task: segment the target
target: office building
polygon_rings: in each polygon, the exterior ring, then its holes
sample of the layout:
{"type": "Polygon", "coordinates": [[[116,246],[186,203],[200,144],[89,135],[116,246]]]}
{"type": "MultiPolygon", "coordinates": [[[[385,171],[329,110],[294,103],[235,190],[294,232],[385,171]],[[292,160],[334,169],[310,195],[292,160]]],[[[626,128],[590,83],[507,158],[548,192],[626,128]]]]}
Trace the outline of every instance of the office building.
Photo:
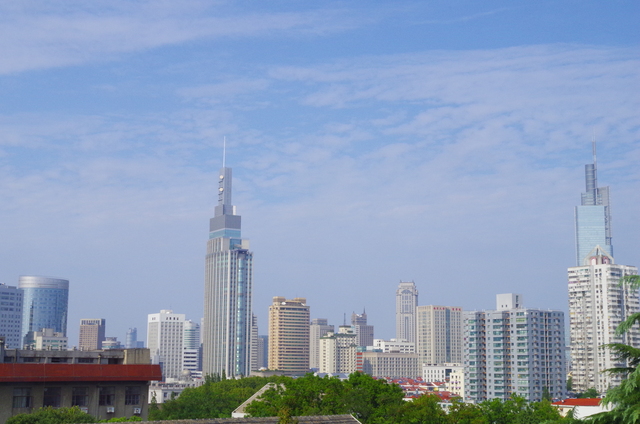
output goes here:
{"type": "Polygon", "coordinates": [[[79,335],[79,344],[78,348],[81,350],[96,350],[101,349],[102,343],[105,339],[106,319],[81,319],[79,335]]]}
{"type": "Polygon", "coordinates": [[[264,369],[268,369],[268,335],[258,335],[258,351],[257,360],[258,370],[264,369]]]}
{"type": "Polygon", "coordinates": [[[112,336],[110,337],[105,337],[105,339],[102,343],[101,345],[103,350],[123,349],[124,347],[117,337],[112,336]]]}
{"type": "Polygon", "coordinates": [[[152,363],[161,365],[164,379],[180,379],[183,368],[183,356],[184,334],[185,314],[176,314],[171,310],[161,310],[160,313],[149,314],[148,318],[147,345],[150,351],[152,363]]]}
{"type": "Polygon", "coordinates": [[[472,402],[479,402],[490,399],[507,399],[514,394],[532,401],[540,401],[546,388],[552,398],[562,398],[566,391],[566,372],[564,350],[564,313],[560,311],[525,308],[522,302],[522,296],[517,294],[498,294],[496,302],[496,310],[478,311],[467,311],[463,312],[464,338],[464,361],[466,386],[465,401],[472,402]]]}
{"type": "Polygon", "coordinates": [[[617,386],[621,381],[620,376],[604,373],[606,369],[626,366],[625,362],[617,361],[613,352],[601,346],[610,343],[622,343],[640,348],[640,331],[636,325],[623,335],[617,336],[615,330],[619,324],[632,314],[640,312],[638,289],[631,288],[628,284],[620,285],[621,279],[625,276],[638,274],[638,269],[633,266],[617,265],[612,257],[605,250],[597,246],[590,257],[586,258],[584,265],[568,268],[568,285],[570,322],[572,374],[573,391],[581,392],[594,387],[600,394],[604,394],[609,387],[617,386]]]}
{"type": "Polygon", "coordinates": [[[5,342],[5,347],[14,349],[23,347],[23,343],[21,335],[22,325],[23,291],[15,286],[10,286],[0,283],[0,338],[4,338],[5,342]]]}
{"type": "Polygon", "coordinates": [[[366,350],[362,347],[357,349],[356,358],[356,369],[361,372],[375,377],[392,379],[405,378],[419,378],[421,374],[418,355],[414,353],[407,353],[391,352],[387,353],[374,350],[366,350]]]}
{"type": "Polygon", "coordinates": [[[416,308],[418,304],[418,291],[414,282],[400,282],[396,294],[396,339],[399,340],[403,339],[409,342],[416,342],[416,308]]]}
{"type": "Polygon", "coordinates": [[[350,326],[340,326],[338,333],[329,332],[320,338],[320,361],[319,372],[334,374],[339,373],[348,375],[356,371],[356,358],[357,336],[350,326]]]}
{"type": "Polygon", "coordinates": [[[60,332],[56,332],[52,329],[48,328],[44,328],[40,331],[33,331],[33,342],[28,346],[31,348],[37,350],[67,350],[68,344],[68,338],[60,332]]]}
{"type": "Polygon", "coordinates": [[[258,365],[259,349],[259,345],[258,322],[256,314],[252,314],[252,319],[250,341],[251,345],[250,354],[250,370],[257,370],[261,367],[258,365]]]}
{"type": "Polygon", "coordinates": [[[126,349],[130,349],[138,347],[137,333],[137,329],[138,328],[134,327],[128,329],[126,334],[125,341],[125,347],[126,349]]]}
{"type": "Polygon", "coordinates": [[[351,323],[355,333],[357,337],[356,342],[358,346],[372,346],[374,338],[374,327],[367,324],[367,316],[366,311],[362,311],[364,312],[361,314],[352,313],[351,319],[351,323]]]}
{"type": "Polygon", "coordinates": [[[405,340],[399,340],[393,339],[387,340],[379,339],[375,339],[373,344],[374,350],[379,350],[386,353],[396,352],[401,353],[416,353],[416,348],[415,343],[408,342],[405,340]]]}
{"type": "Polygon", "coordinates": [[[68,299],[69,281],[64,279],[36,276],[20,276],[18,288],[23,290],[22,326],[21,335],[23,345],[29,345],[34,341],[33,332],[40,331],[44,328],[50,328],[67,336],[68,299]]]}
{"type": "Polygon", "coordinates": [[[295,298],[291,300],[276,296],[269,308],[269,345],[268,368],[272,370],[276,370],[288,375],[303,375],[309,372],[309,328],[310,312],[305,298],[295,298]]]}
{"type": "Polygon", "coordinates": [[[328,320],[323,318],[316,318],[311,320],[310,329],[310,369],[320,369],[320,338],[330,332],[334,332],[335,330],[334,326],[328,324],[328,320]]]}
{"type": "Polygon", "coordinates": [[[205,264],[205,280],[203,332],[203,371],[204,375],[223,374],[227,376],[249,375],[250,369],[252,294],[252,254],[249,250],[249,241],[241,238],[241,217],[237,215],[231,199],[232,179],[232,169],[223,166],[219,175],[218,204],[215,208],[214,216],[210,221],[210,227],[205,264]]]}
{"type": "Polygon", "coordinates": [[[610,202],[609,197],[609,187],[598,187],[597,176],[596,145],[593,140],[593,163],[585,165],[585,174],[586,190],[581,197],[581,205],[575,207],[576,260],[576,266],[583,265],[585,260],[592,252],[596,246],[600,246],[606,255],[613,257],[610,202]]]}
{"type": "Polygon", "coordinates": [[[458,307],[426,305],[416,307],[417,327],[417,337],[416,350],[422,363],[432,365],[436,365],[446,363],[461,363],[463,346],[462,339],[462,308],[458,307]]]}

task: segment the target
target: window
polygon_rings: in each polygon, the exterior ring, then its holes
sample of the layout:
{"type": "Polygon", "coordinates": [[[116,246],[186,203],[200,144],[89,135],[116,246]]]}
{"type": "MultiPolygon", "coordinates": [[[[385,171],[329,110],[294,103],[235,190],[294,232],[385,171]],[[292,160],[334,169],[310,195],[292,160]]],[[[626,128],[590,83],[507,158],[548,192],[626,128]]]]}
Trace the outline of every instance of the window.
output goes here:
{"type": "Polygon", "coordinates": [[[99,405],[105,405],[110,406],[114,405],[115,401],[115,387],[111,386],[106,387],[100,387],[99,394],[99,405]]]}
{"type": "Polygon", "coordinates": [[[48,406],[55,407],[61,407],[61,387],[44,387],[43,405],[44,407],[48,406]]]}
{"type": "Polygon", "coordinates": [[[84,387],[72,387],[72,406],[88,406],[88,388],[84,387]]]}
{"type": "Polygon", "coordinates": [[[140,403],[141,386],[127,386],[125,389],[125,405],[139,405],[140,403]]]}
{"type": "Polygon", "coordinates": [[[32,405],[31,388],[14,388],[13,391],[13,405],[12,403],[13,408],[30,408],[32,405]]]}

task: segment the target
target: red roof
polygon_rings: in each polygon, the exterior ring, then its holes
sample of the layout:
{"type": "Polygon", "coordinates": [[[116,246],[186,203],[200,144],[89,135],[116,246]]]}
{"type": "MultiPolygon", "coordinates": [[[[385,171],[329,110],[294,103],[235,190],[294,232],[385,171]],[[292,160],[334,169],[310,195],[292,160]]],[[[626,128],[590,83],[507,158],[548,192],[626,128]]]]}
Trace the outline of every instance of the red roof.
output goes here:
{"type": "Polygon", "coordinates": [[[564,406],[598,406],[602,400],[599,398],[586,398],[576,399],[572,398],[570,399],[566,399],[561,401],[553,402],[553,405],[564,406]]]}
{"type": "Polygon", "coordinates": [[[2,363],[0,367],[0,382],[31,382],[100,381],[149,381],[162,379],[161,369],[159,365],[141,364],[131,364],[127,365],[117,364],[75,364],[31,363],[2,363]]]}

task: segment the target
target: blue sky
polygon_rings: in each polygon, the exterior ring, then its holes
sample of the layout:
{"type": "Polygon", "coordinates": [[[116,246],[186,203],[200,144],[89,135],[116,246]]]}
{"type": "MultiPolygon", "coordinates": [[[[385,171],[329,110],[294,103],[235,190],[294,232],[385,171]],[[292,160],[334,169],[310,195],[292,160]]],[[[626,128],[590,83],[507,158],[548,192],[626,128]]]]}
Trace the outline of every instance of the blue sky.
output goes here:
{"type": "Polygon", "coordinates": [[[268,307],[273,296],[307,297],[313,315],[341,325],[343,314],[366,309],[378,337],[394,337],[394,293],[399,280],[415,280],[420,292],[419,303],[461,306],[466,309],[492,309],[496,293],[523,293],[526,306],[567,310],[566,267],[574,265],[573,209],[584,189],[584,164],[590,162],[592,133],[598,140],[599,184],[611,186],[615,256],[618,263],[640,265],[639,195],[640,111],[639,4],[631,1],[448,1],[336,2],[112,1],[89,2],[30,1],[0,5],[0,281],[15,285],[19,275],[49,275],[71,279],[69,336],[75,343],[80,318],[107,318],[107,335],[123,338],[128,327],[136,326],[144,336],[147,314],[170,308],[198,321],[202,314],[203,272],[208,219],[212,216],[223,137],[228,137],[227,163],[234,171],[234,202],[243,218],[243,235],[251,240],[255,257],[254,304],[262,335],[266,333],[268,307]]]}

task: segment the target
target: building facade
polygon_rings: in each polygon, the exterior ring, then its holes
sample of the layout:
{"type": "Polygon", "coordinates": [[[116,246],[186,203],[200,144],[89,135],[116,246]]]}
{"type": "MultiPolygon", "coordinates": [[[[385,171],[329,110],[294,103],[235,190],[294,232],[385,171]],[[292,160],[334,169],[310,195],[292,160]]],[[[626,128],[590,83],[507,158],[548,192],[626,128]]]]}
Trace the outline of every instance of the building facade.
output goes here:
{"type": "Polygon", "coordinates": [[[241,238],[241,217],[237,214],[231,198],[232,168],[222,167],[219,175],[218,204],[215,208],[214,216],[210,221],[210,228],[205,261],[205,280],[203,334],[203,373],[231,376],[249,375],[251,356],[252,272],[253,255],[249,250],[249,241],[241,238]]]}
{"type": "Polygon", "coordinates": [[[566,371],[564,351],[564,312],[558,311],[524,308],[522,304],[522,296],[514,294],[502,294],[497,296],[497,310],[464,312],[464,361],[466,386],[465,401],[472,402],[479,402],[489,399],[508,399],[513,393],[532,401],[540,401],[546,388],[552,398],[562,398],[566,392],[566,371]]]}
{"type": "Polygon", "coordinates": [[[18,287],[23,290],[22,327],[21,332],[22,344],[27,345],[33,342],[33,332],[40,331],[44,328],[50,328],[67,336],[68,297],[69,289],[69,281],[64,279],[36,276],[20,276],[18,287]]]}
{"type": "Polygon", "coordinates": [[[310,348],[310,369],[320,369],[320,338],[330,332],[335,332],[335,327],[328,324],[328,320],[324,318],[316,318],[311,320],[310,329],[310,338],[309,342],[310,348]]]}
{"type": "Polygon", "coordinates": [[[182,376],[183,366],[184,332],[185,314],[176,314],[171,310],[161,310],[160,313],[149,314],[148,318],[147,345],[150,351],[152,363],[161,365],[164,379],[178,379],[182,376]]]}
{"type": "Polygon", "coordinates": [[[367,316],[366,311],[362,311],[364,312],[361,314],[352,313],[351,319],[351,323],[353,328],[356,335],[356,344],[359,346],[372,346],[374,338],[374,327],[367,324],[367,316]]]}
{"type": "Polygon", "coordinates": [[[374,339],[374,343],[373,345],[374,349],[378,349],[383,352],[388,353],[392,352],[407,353],[416,353],[415,343],[408,342],[404,340],[400,340],[392,339],[388,340],[378,339],[374,339]]]}
{"type": "Polygon", "coordinates": [[[78,348],[81,350],[97,350],[101,348],[102,343],[105,339],[106,319],[81,319],[80,323],[79,338],[79,343],[78,348]]]}
{"type": "Polygon", "coordinates": [[[639,274],[636,267],[615,264],[613,258],[607,254],[605,250],[597,247],[590,258],[586,260],[584,265],[568,268],[568,279],[572,372],[573,390],[581,392],[593,387],[603,395],[609,387],[616,386],[620,383],[621,377],[602,372],[610,368],[626,366],[624,362],[616,361],[614,353],[600,346],[611,343],[622,343],[640,348],[640,330],[635,326],[623,335],[617,336],[614,331],[620,323],[632,314],[640,312],[638,289],[634,289],[627,284],[621,285],[621,279],[626,276],[639,274]]]}
{"type": "Polygon", "coordinates": [[[356,354],[356,369],[361,372],[375,377],[396,379],[397,378],[417,378],[421,376],[421,372],[418,355],[414,353],[400,353],[396,352],[386,353],[373,350],[366,350],[359,348],[356,354]]]}
{"type": "Polygon", "coordinates": [[[432,365],[436,365],[446,363],[462,363],[463,340],[462,333],[462,308],[458,307],[426,305],[416,307],[417,327],[417,335],[416,352],[419,356],[422,363],[432,365]]]}
{"type": "Polygon", "coordinates": [[[0,283],[0,337],[4,338],[6,347],[16,349],[23,347],[23,342],[21,334],[22,328],[23,291],[15,286],[10,286],[0,283]]]}
{"type": "Polygon", "coordinates": [[[319,372],[333,374],[339,373],[350,374],[356,371],[356,358],[357,336],[350,326],[340,326],[338,333],[329,332],[320,338],[320,357],[319,372]]]}
{"type": "Polygon", "coordinates": [[[29,348],[37,350],[67,350],[68,346],[68,338],[60,332],[54,332],[53,329],[47,328],[43,328],[42,331],[37,331],[33,332],[33,342],[29,345],[29,348]]]}
{"type": "Polygon", "coordinates": [[[289,301],[283,297],[275,296],[269,310],[269,345],[268,368],[272,370],[276,370],[288,375],[303,375],[309,372],[309,329],[310,311],[305,298],[295,298],[289,301]]]}
{"type": "Polygon", "coordinates": [[[396,339],[399,340],[403,339],[409,342],[416,342],[416,308],[418,305],[418,291],[414,282],[400,282],[396,294],[396,339]]]}

